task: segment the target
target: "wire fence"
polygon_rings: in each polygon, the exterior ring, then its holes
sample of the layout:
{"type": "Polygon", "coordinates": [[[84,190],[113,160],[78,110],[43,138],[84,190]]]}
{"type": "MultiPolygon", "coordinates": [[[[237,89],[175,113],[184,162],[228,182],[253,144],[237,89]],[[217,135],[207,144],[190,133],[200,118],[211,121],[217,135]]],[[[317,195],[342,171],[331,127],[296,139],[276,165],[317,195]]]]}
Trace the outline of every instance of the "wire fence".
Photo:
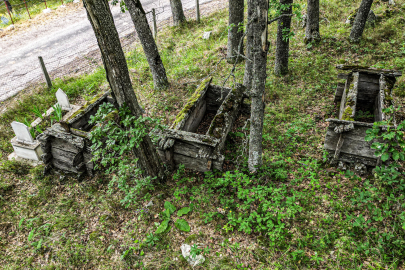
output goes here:
{"type": "MultiPolygon", "coordinates": [[[[59,37],[60,33],[56,33],[54,38],[47,39],[42,43],[28,45],[27,49],[22,51],[19,56],[12,57],[6,60],[12,60],[5,63],[0,61],[0,102],[16,94],[23,89],[33,84],[45,82],[44,76],[38,60],[38,56],[42,56],[51,79],[67,77],[89,73],[93,71],[102,64],[101,56],[97,41],[89,22],[86,17],[84,21],[64,30],[64,34],[59,37]]],[[[133,50],[137,43],[137,38],[134,26],[128,12],[121,13],[119,6],[114,6],[112,10],[116,27],[120,36],[122,46],[125,52],[133,50]]],[[[166,26],[173,25],[173,20],[171,14],[170,4],[156,3],[154,8],[157,22],[157,33],[166,26]]],[[[225,8],[228,2],[227,0],[200,0],[199,6],[201,19],[213,11],[225,8]]],[[[182,2],[184,11],[187,19],[196,19],[196,0],[183,0],[182,2]]],[[[153,24],[152,8],[147,13],[147,18],[152,30],[153,24]]]]}

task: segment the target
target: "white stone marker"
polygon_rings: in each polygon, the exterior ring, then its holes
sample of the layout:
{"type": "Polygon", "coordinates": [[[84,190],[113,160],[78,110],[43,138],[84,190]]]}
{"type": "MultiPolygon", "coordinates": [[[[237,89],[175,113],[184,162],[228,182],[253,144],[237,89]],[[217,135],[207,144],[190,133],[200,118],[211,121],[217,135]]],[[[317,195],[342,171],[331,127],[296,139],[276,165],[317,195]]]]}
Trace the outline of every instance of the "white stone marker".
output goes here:
{"type": "Polygon", "coordinates": [[[42,149],[39,142],[34,140],[33,139],[30,132],[28,127],[25,124],[14,121],[11,125],[16,135],[11,141],[11,143],[14,149],[14,153],[9,156],[9,159],[17,158],[15,159],[21,158],[30,160],[35,161],[40,161],[40,158],[43,153],[42,149]]]}
{"type": "Polygon", "coordinates": [[[65,92],[63,90],[59,89],[58,90],[55,95],[57,99],[58,103],[64,111],[65,110],[71,110],[71,106],[67,96],[65,92]]]}
{"type": "Polygon", "coordinates": [[[203,37],[203,39],[208,40],[209,39],[212,32],[213,31],[208,31],[210,32],[204,32],[203,37]]]}
{"type": "Polygon", "coordinates": [[[17,141],[22,143],[33,144],[34,142],[28,127],[24,124],[19,122],[13,121],[11,124],[12,127],[17,138],[17,141]]]}

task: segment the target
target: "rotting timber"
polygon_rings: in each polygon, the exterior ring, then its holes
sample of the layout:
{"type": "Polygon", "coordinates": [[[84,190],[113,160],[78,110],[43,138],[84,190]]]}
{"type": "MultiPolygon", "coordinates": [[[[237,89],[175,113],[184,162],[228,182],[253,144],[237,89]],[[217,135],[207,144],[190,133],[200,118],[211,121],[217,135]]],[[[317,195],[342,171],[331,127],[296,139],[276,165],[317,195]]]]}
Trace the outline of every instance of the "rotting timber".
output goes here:
{"type": "Polygon", "coordinates": [[[337,79],[344,79],[346,82],[338,84],[334,100],[339,109],[339,119],[326,119],[330,123],[326,135],[324,148],[328,153],[332,165],[355,165],[355,168],[360,168],[375,167],[381,163],[380,159],[374,155],[375,151],[371,146],[372,142],[366,142],[365,139],[367,130],[373,127],[374,122],[385,121],[388,116],[383,113],[383,109],[390,107],[392,103],[391,93],[397,78],[401,76],[401,72],[395,70],[377,69],[359,66],[354,66],[338,65],[337,68],[348,72],[339,74],[337,79]]]}
{"type": "Polygon", "coordinates": [[[94,98],[83,106],[72,115],[65,119],[60,123],[55,124],[38,136],[43,151],[42,160],[45,165],[45,172],[49,171],[53,168],[76,176],[80,178],[86,174],[93,175],[93,171],[92,152],[90,148],[92,142],[87,138],[95,126],[89,124],[90,117],[96,113],[100,105],[107,102],[114,103],[113,99],[109,96],[110,91],[94,98]]]}
{"type": "Polygon", "coordinates": [[[223,151],[226,139],[238,115],[242,108],[245,87],[239,83],[234,89],[224,88],[219,86],[211,85],[212,78],[209,78],[202,82],[193,95],[176,118],[170,129],[163,130],[159,135],[158,146],[158,151],[162,159],[166,164],[172,168],[180,164],[184,164],[186,168],[204,172],[214,169],[222,170],[224,161],[223,151]],[[204,117],[207,113],[216,113],[205,135],[195,133],[204,117]]]}

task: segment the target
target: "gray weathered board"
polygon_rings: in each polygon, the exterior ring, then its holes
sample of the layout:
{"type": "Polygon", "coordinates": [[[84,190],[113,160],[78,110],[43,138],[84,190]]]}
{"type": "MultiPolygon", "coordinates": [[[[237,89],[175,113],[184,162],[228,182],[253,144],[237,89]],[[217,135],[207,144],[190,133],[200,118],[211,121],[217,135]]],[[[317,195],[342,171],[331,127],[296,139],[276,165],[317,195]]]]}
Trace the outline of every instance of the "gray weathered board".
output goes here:
{"type": "Polygon", "coordinates": [[[38,138],[41,144],[42,149],[44,153],[41,158],[45,165],[45,170],[48,171],[53,168],[69,173],[75,174],[80,177],[86,173],[92,175],[94,166],[92,161],[92,154],[90,148],[91,143],[88,137],[90,131],[92,127],[89,123],[90,116],[95,114],[98,108],[103,103],[112,101],[108,96],[109,91],[101,96],[96,98],[84,106],[64,122],[55,124],[49,128],[46,129],[38,138]]]}
{"type": "Polygon", "coordinates": [[[371,149],[372,142],[366,142],[365,139],[367,130],[373,127],[373,123],[360,122],[355,120],[359,112],[359,108],[366,110],[374,115],[374,122],[379,121],[386,120],[387,116],[383,113],[383,109],[390,106],[390,96],[397,77],[403,74],[399,71],[394,70],[376,69],[364,67],[338,65],[337,69],[348,71],[348,73],[343,73],[338,75],[338,79],[344,79],[346,83],[338,83],[334,99],[335,103],[340,103],[339,115],[339,119],[328,119],[329,125],[325,138],[325,143],[324,147],[332,159],[331,163],[336,165],[338,161],[349,163],[360,163],[372,167],[376,166],[380,162],[379,158],[375,156],[375,150],[371,149]]]}
{"type": "Polygon", "coordinates": [[[211,85],[211,79],[206,79],[197,90],[181,112],[177,117],[171,129],[164,130],[159,134],[160,138],[158,142],[158,152],[165,163],[171,166],[176,166],[180,164],[184,164],[186,168],[204,172],[214,169],[222,170],[223,166],[224,158],[222,151],[224,147],[226,138],[232,127],[241,109],[244,91],[245,89],[241,84],[232,90],[227,88],[211,85]],[[205,135],[195,133],[206,113],[215,113],[215,116],[210,125],[209,129],[205,135]]]}

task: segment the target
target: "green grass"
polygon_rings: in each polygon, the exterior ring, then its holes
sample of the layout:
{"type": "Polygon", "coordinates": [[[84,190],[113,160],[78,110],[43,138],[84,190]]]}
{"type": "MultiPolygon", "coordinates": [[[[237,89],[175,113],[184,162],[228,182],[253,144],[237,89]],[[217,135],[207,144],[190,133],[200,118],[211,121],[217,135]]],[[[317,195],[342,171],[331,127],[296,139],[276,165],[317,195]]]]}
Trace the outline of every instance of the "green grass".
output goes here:
{"type": "MultiPolygon", "coordinates": [[[[41,14],[44,9],[49,8],[53,10],[57,9],[62,4],[61,0],[50,0],[46,1],[46,7],[44,2],[35,0],[33,1],[26,0],[28,9],[32,20],[36,15],[41,14]]],[[[12,13],[11,13],[14,23],[22,22],[26,21],[30,19],[23,1],[11,0],[9,1],[13,7],[12,13]]],[[[0,23],[0,29],[8,26],[12,24],[11,20],[5,5],[3,5],[0,11],[0,15],[6,18],[10,21],[6,24],[0,23]]],[[[63,3],[65,4],[73,2],[73,0],[64,0],[63,3]]]]}
{"type": "MultiPolygon", "coordinates": [[[[165,185],[158,186],[127,209],[120,204],[123,195],[118,189],[108,194],[109,176],[100,175],[80,182],[57,174],[42,176],[42,167],[30,168],[15,162],[6,162],[6,157],[12,150],[9,140],[13,136],[9,123],[16,119],[35,119],[31,109],[34,104],[46,109],[55,103],[54,90],[48,91],[43,84],[30,92],[20,94],[0,117],[1,162],[0,177],[0,263],[6,269],[32,268],[37,269],[87,268],[106,269],[152,269],[189,269],[187,262],[181,257],[180,245],[185,242],[192,244],[199,243],[210,250],[202,269],[404,269],[405,243],[403,192],[400,185],[389,186],[380,178],[372,176],[361,177],[331,168],[323,162],[323,141],[327,126],[324,120],[337,114],[333,99],[337,83],[336,64],[347,63],[405,70],[404,15],[404,1],[396,0],[398,12],[388,16],[384,15],[375,28],[366,29],[361,43],[354,45],[348,42],[349,28],[344,23],[346,17],[361,1],[321,1],[321,43],[307,45],[303,43],[304,30],[299,28],[297,20],[293,20],[295,36],[291,42],[290,74],[282,78],[273,76],[276,26],[272,24],[269,30],[271,44],[268,60],[268,76],[266,84],[266,104],[264,131],[264,168],[259,176],[249,176],[246,171],[246,154],[241,147],[246,131],[240,128],[229,135],[225,159],[239,168],[238,172],[204,175],[182,170],[175,172],[165,185]],[[162,220],[161,213],[167,200],[177,208],[190,207],[193,211],[182,217],[192,226],[189,233],[179,233],[172,222],[170,231],[159,235],[156,242],[150,236],[162,220]],[[139,212],[151,199],[154,205],[146,212],[139,212]]],[[[147,63],[140,46],[126,55],[135,91],[141,104],[150,115],[170,124],[199,84],[194,81],[202,79],[212,72],[215,84],[220,84],[232,67],[225,62],[215,65],[222,58],[227,39],[227,11],[219,11],[202,20],[201,24],[190,22],[179,28],[168,28],[159,33],[159,48],[172,86],[165,91],[154,91],[147,63]],[[213,30],[210,40],[201,40],[203,32],[213,30]]],[[[66,91],[72,101],[89,100],[99,92],[107,90],[104,70],[98,69],[93,74],[55,81],[55,89],[61,88],[66,91]]],[[[396,84],[394,100],[397,106],[404,107],[405,81],[403,75],[396,84]]],[[[385,14],[386,3],[377,0],[372,7],[378,16],[385,14]]],[[[236,67],[236,80],[241,83],[243,76],[243,64],[236,67]]],[[[398,119],[405,119],[403,108],[398,114],[398,119]]]]}

